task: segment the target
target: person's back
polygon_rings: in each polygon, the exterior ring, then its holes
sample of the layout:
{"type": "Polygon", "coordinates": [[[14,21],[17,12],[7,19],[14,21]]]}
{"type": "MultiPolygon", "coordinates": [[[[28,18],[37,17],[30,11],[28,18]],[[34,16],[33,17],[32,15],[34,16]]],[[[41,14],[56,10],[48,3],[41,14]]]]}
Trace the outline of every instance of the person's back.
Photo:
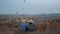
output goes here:
{"type": "Polygon", "coordinates": [[[35,26],[32,19],[28,18],[27,21],[28,25],[28,29],[29,31],[33,31],[35,27],[35,26]]]}
{"type": "Polygon", "coordinates": [[[33,31],[34,29],[34,25],[35,24],[31,23],[29,25],[29,31],[33,31]]]}
{"type": "Polygon", "coordinates": [[[24,22],[23,22],[20,24],[21,32],[25,32],[26,30],[27,24],[24,22]]]}

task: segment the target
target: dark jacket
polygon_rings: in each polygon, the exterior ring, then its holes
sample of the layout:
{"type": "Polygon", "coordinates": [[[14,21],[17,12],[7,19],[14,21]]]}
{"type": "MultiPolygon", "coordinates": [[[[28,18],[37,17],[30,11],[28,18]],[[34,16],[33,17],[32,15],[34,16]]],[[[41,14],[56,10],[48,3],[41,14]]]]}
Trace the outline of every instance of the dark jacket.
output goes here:
{"type": "Polygon", "coordinates": [[[29,25],[29,30],[32,31],[34,30],[34,24],[32,23],[30,24],[29,25]]]}

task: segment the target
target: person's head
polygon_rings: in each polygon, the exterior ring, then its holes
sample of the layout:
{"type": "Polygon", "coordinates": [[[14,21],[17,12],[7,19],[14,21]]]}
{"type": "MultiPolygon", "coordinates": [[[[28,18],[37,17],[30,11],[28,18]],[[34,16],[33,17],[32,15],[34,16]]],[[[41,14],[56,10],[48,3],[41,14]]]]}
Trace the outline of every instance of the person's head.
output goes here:
{"type": "Polygon", "coordinates": [[[21,19],[21,22],[26,22],[26,20],[25,19],[21,19]]]}
{"type": "Polygon", "coordinates": [[[28,24],[32,24],[34,23],[30,23],[28,24]]]}

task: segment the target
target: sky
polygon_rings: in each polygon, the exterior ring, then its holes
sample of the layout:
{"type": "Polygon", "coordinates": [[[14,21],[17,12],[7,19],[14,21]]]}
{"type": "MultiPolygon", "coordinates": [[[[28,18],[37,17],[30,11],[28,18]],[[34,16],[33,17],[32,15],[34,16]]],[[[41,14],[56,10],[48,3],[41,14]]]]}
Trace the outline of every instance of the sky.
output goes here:
{"type": "Polygon", "coordinates": [[[60,13],[60,0],[25,0],[27,2],[23,2],[25,1],[23,0],[0,0],[0,14],[16,14],[14,13],[18,12],[18,14],[45,14],[56,13],[60,13]]]}

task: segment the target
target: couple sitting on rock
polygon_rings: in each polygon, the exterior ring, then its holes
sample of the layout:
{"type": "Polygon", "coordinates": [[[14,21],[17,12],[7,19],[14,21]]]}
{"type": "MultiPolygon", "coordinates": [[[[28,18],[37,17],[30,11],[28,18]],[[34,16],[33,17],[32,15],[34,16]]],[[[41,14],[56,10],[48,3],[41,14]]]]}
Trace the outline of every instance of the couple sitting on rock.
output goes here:
{"type": "Polygon", "coordinates": [[[23,19],[21,20],[20,29],[21,32],[32,31],[34,30],[34,24],[32,19],[28,18],[29,19],[23,19]]]}

